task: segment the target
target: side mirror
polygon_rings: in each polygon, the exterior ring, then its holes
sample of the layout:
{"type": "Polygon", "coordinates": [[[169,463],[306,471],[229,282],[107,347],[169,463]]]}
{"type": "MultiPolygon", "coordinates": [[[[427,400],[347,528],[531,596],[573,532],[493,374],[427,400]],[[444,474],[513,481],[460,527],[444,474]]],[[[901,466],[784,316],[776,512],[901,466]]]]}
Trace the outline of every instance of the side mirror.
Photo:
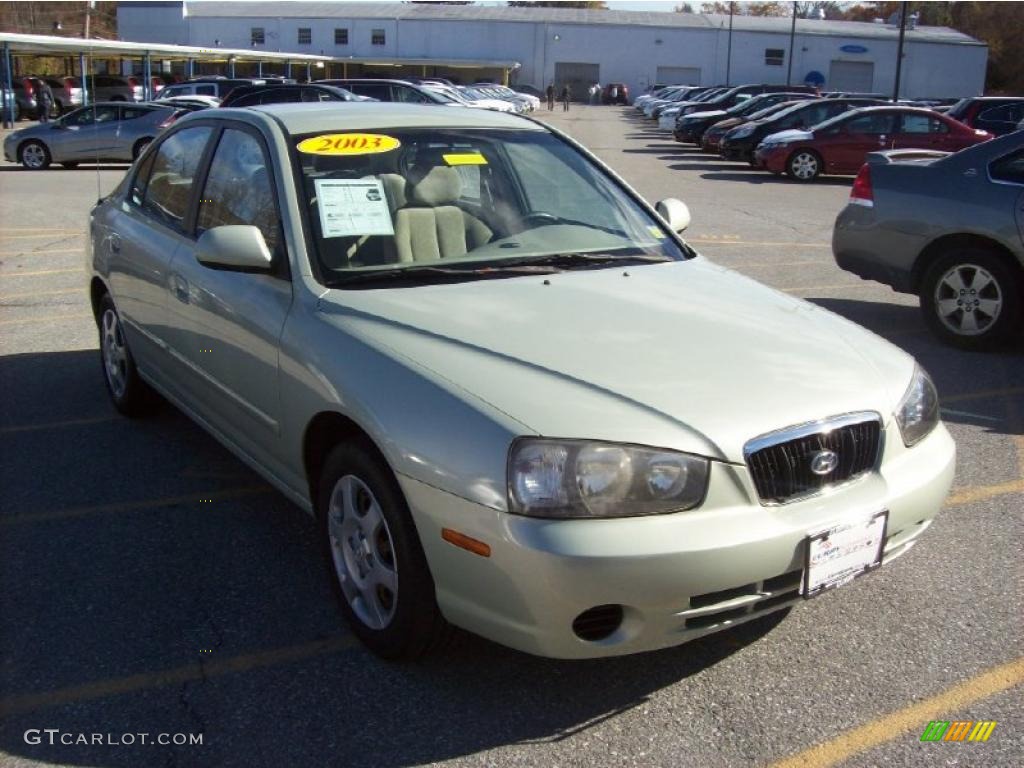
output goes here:
{"type": "Polygon", "coordinates": [[[251,269],[266,270],[271,267],[272,257],[261,231],[253,225],[221,225],[205,231],[200,237],[197,244],[197,260],[207,266],[235,269],[251,269]]]}
{"type": "Polygon", "coordinates": [[[689,226],[691,220],[691,216],[688,208],[684,202],[674,198],[667,198],[660,201],[656,204],[656,210],[662,217],[671,229],[676,232],[681,232],[689,226]]]}

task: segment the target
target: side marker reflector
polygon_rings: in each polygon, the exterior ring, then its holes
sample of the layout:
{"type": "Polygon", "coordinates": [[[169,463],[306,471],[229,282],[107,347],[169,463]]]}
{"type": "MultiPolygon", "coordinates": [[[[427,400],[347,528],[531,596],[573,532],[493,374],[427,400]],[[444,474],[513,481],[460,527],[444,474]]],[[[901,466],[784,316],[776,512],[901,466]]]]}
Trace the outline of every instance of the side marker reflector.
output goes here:
{"type": "Polygon", "coordinates": [[[444,540],[458,547],[466,550],[483,557],[490,557],[491,550],[489,545],[452,529],[447,528],[443,528],[441,534],[444,540]]]}

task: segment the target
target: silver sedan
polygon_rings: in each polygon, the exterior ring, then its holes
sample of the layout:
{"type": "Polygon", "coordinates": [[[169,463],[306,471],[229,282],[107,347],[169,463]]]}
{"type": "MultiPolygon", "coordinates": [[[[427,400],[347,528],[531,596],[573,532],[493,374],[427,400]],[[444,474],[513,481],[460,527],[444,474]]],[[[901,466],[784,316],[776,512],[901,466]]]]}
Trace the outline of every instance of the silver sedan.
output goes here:
{"type": "Polygon", "coordinates": [[[71,169],[81,162],[133,161],[151,141],[185,112],[171,107],[146,104],[98,103],[69,113],[54,121],[13,132],[4,139],[4,156],[8,162],[19,162],[28,170],[43,170],[55,161],[71,169]]]}

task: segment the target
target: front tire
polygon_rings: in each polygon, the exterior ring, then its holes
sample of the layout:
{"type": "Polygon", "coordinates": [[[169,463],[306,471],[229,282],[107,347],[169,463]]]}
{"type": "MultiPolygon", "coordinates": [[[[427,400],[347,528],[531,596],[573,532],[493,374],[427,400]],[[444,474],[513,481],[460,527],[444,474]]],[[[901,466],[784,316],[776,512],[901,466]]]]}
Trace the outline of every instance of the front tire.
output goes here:
{"type": "Polygon", "coordinates": [[[789,157],[786,164],[787,174],[796,181],[807,182],[814,181],[822,172],[822,161],[819,154],[811,150],[802,149],[795,152],[789,157]]]}
{"type": "Polygon", "coordinates": [[[125,416],[134,417],[146,414],[153,408],[156,393],[140,378],[128,347],[119,315],[108,293],[100,300],[98,322],[100,341],[100,360],[108,393],[115,408],[125,416]]]}
{"type": "Polygon", "coordinates": [[[338,445],[326,459],[318,490],[318,511],[324,549],[333,585],[342,610],[354,634],[379,657],[395,660],[418,658],[433,649],[445,637],[449,626],[441,615],[436,602],[434,585],[411,514],[395,477],[371,445],[364,441],[338,445]]]}
{"type": "Polygon", "coordinates": [[[989,349],[1007,340],[1015,330],[1019,332],[1022,320],[1024,281],[1021,274],[992,251],[976,247],[955,247],[942,254],[926,271],[919,290],[920,305],[926,323],[934,334],[946,343],[962,349],[973,350],[989,349]]]}
{"type": "Polygon", "coordinates": [[[28,170],[44,170],[51,164],[51,156],[49,150],[41,141],[31,140],[26,142],[20,147],[19,154],[20,163],[28,170]]]}

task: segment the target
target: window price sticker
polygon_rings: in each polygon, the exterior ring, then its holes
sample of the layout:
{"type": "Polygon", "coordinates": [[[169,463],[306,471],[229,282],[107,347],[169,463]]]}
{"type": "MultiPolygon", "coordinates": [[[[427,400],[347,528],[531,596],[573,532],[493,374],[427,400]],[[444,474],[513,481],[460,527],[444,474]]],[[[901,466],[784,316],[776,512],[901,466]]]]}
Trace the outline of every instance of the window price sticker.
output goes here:
{"type": "Polygon", "coordinates": [[[324,238],[371,235],[394,235],[393,224],[381,181],[376,179],[315,179],[315,185],[321,230],[324,238]]]}

